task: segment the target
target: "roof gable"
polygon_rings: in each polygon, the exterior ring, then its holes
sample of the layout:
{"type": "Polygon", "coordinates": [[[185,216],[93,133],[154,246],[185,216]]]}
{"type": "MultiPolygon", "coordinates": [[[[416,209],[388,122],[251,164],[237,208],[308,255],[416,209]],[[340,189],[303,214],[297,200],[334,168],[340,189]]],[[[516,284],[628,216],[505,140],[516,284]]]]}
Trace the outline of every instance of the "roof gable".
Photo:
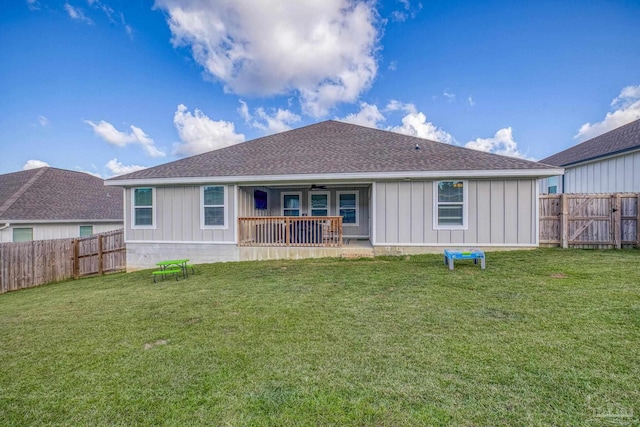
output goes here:
{"type": "Polygon", "coordinates": [[[383,173],[409,171],[457,171],[466,170],[543,169],[552,167],[525,160],[492,154],[396,133],[335,121],[326,121],[320,123],[264,137],[113,178],[108,181],[131,180],[200,177],[218,177],[275,176],[309,174],[383,173]]]}
{"type": "Polygon", "coordinates": [[[608,132],[541,160],[542,163],[560,166],[566,166],[587,161],[636,149],[640,149],[640,119],[608,132]]]}
{"type": "Polygon", "coordinates": [[[0,221],[56,221],[79,220],[122,220],[123,216],[122,199],[122,190],[104,186],[104,180],[82,172],[69,171],[50,167],[42,168],[0,175],[0,221]]]}

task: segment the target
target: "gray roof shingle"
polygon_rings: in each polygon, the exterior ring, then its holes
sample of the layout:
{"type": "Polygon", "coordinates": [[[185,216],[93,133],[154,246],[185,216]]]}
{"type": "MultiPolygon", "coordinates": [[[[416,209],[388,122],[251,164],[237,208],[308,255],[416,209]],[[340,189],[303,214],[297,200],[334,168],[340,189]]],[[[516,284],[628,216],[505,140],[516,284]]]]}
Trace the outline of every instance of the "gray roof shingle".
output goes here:
{"type": "Polygon", "coordinates": [[[541,160],[542,163],[560,166],[566,166],[590,160],[594,160],[605,156],[622,153],[628,151],[640,148],[640,119],[574,146],[541,160]]]}
{"type": "Polygon", "coordinates": [[[29,220],[40,221],[92,220],[99,221],[113,220],[122,221],[123,217],[122,190],[114,187],[106,187],[103,180],[85,173],[47,167],[0,175],[0,221],[25,221],[29,220]]]}
{"type": "Polygon", "coordinates": [[[553,169],[553,167],[530,161],[492,154],[396,133],[331,120],[264,137],[113,178],[108,181],[147,179],[198,177],[269,176],[279,175],[361,173],[377,173],[407,171],[469,171],[474,170],[553,169]]]}

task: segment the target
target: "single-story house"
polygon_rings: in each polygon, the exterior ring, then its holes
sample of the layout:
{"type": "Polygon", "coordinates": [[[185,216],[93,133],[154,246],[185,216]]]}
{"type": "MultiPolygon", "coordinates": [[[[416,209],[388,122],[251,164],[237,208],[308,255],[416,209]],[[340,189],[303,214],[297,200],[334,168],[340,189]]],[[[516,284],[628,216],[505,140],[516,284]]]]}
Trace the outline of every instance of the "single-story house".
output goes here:
{"type": "Polygon", "coordinates": [[[593,193],[640,192],[640,119],[639,119],[541,160],[542,163],[563,167],[565,171],[563,175],[541,179],[540,190],[541,194],[566,193],[593,193]]]}
{"type": "Polygon", "coordinates": [[[0,175],[0,243],[50,239],[79,237],[123,228],[123,191],[119,188],[105,187],[104,180],[82,172],[71,171],[49,167],[34,169],[0,175]]]}
{"type": "Polygon", "coordinates": [[[396,133],[335,121],[327,121],[261,138],[106,180],[106,185],[124,187],[125,232],[128,270],[151,268],[161,259],[187,258],[196,263],[282,258],[419,253],[433,252],[444,247],[531,248],[538,246],[538,179],[563,173],[561,168],[515,158],[496,155],[396,133]]]}

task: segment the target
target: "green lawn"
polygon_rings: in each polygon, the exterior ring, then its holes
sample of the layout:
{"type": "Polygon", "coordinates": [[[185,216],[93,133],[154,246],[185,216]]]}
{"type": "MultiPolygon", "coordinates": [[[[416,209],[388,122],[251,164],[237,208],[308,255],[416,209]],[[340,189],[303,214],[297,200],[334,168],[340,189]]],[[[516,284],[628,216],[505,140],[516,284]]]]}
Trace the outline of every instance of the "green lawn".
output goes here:
{"type": "Polygon", "coordinates": [[[149,271],[80,280],[0,295],[0,425],[98,425],[345,426],[453,425],[458,426],[587,426],[640,424],[640,251],[546,250],[488,253],[486,271],[468,261],[457,261],[454,272],[447,269],[438,255],[351,260],[332,259],[233,263],[196,266],[196,275],[184,280],[153,283],[149,271]]]}

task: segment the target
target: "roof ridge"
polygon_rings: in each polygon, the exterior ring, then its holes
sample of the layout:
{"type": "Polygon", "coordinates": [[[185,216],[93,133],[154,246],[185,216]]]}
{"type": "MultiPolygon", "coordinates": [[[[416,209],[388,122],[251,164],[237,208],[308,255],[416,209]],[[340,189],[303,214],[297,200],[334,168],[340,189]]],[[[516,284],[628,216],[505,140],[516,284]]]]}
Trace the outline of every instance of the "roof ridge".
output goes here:
{"type": "Polygon", "coordinates": [[[0,207],[0,216],[11,207],[20,197],[23,194],[33,185],[48,168],[49,167],[43,167],[34,174],[25,184],[3,203],[0,207]]]}

